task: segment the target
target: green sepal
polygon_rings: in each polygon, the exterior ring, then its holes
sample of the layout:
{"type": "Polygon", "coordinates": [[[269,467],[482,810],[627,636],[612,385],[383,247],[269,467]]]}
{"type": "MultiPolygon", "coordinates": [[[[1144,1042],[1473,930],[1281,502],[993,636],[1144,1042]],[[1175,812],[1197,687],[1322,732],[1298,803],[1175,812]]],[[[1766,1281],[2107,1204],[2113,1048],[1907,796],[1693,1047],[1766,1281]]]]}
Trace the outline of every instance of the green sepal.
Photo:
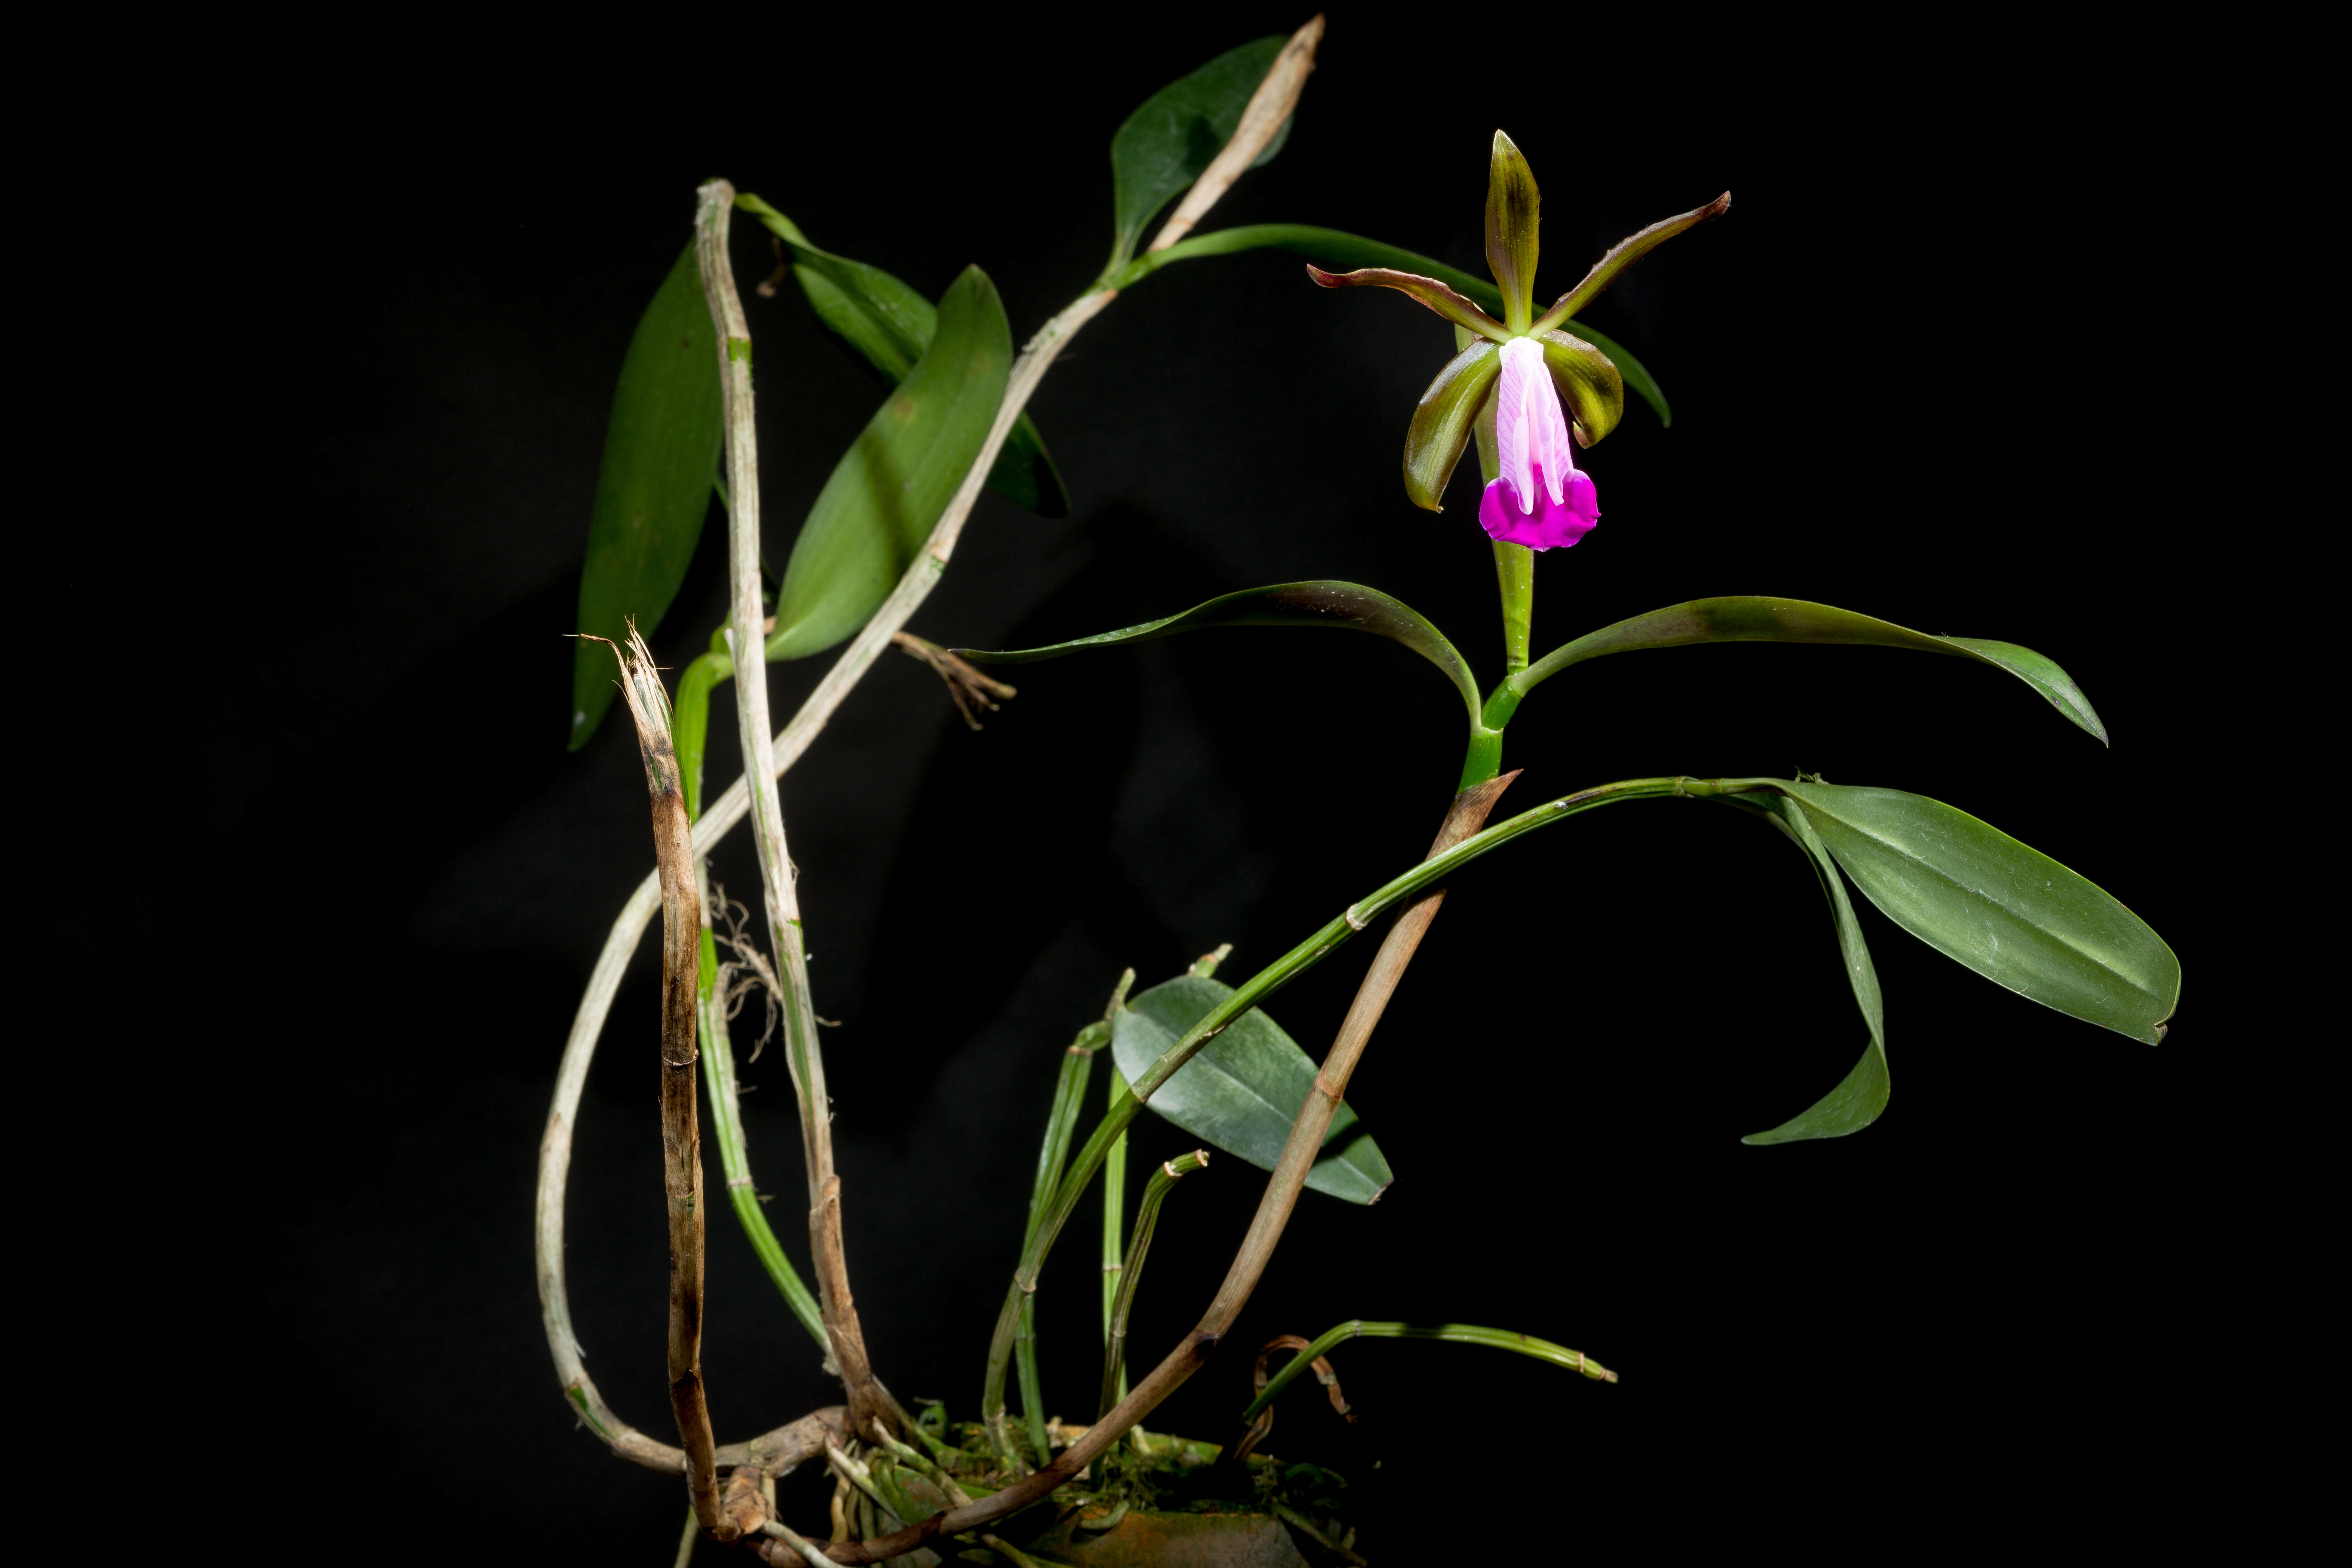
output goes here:
{"type": "Polygon", "coordinates": [[[833,646],[856,632],[887,597],[919,550],[978,454],[1001,403],[1012,357],[1009,326],[993,283],[976,267],[967,268],[942,298],[936,334],[925,353],[837,464],[795,541],[778,596],[775,630],[765,644],[771,660],[805,657],[833,646]]]}
{"type": "MultiPolygon", "coordinates": [[[[1277,35],[1246,44],[1221,55],[1147,99],[1120,126],[1110,144],[1114,178],[1115,242],[1106,276],[1118,272],[1134,254],[1145,227],[1167,203],[1192,184],[1230,142],[1250,100],[1288,40],[1277,35]]],[[[1277,152],[1287,134],[1287,123],[1252,166],[1266,162],[1277,152]]]]}
{"type": "MultiPolygon", "coordinates": [[[[1493,283],[1421,254],[1342,231],[1299,225],[1240,226],[1192,237],[1164,250],[1137,258],[1109,280],[1113,287],[1128,288],[1164,266],[1182,260],[1261,249],[1284,250],[1331,267],[1385,268],[1440,281],[1494,318],[1504,310],[1502,297],[1493,283]]],[[[1626,387],[1647,403],[1665,425],[1671,426],[1671,410],[1660,386],[1638,358],[1613,340],[1580,321],[1575,331],[1610,358],[1620,371],[1626,387]]]]}
{"type": "Polygon", "coordinates": [[[1329,272],[1310,262],[1306,268],[1313,281],[1324,288],[1382,287],[1403,292],[1459,328],[1465,329],[1498,344],[1510,336],[1503,325],[1465,297],[1439,279],[1383,268],[1367,268],[1342,274],[1329,272]]]}
{"type": "MultiPolygon", "coordinates": [[[[1318,1074],[1317,1063],[1264,1011],[1254,1009],[1238,1016],[1154,1092],[1148,1108],[1187,1132],[1265,1171],[1273,1169],[1318,1074]]],[[[1234,993],[1234,988],[1213,979],[1187,974],[1153,987],[1133,998],[1116,1018],[1111,1045],[1118,1069],[1129,1079],[1141,1078],[1176,1040],[1234,993]]],[[[1332,1118],[1320,1153],[1306,1176],[1306,1186],[1356,1204],[1372,1205],[1394,1178],[1387,1162],[1343,1100],[1332,1118]]]]}
{"type": "Polygon", "coordinates": [[[1526,159],[1506,133],[1497,129],[1493,139],[1484,235],[1487,261],[1503,300],[1505,323],[1514,335],[1528,333],[1533,316],[1532,298],[1538,250],[1539,195],[1526,159]]]}
{"type": "Polygon", "coordinates": [[[1883,996],[1871,956],[1835,862],[1803,811],[1788,798],[1761,794],[1717,796],[1723,803],[1764,817],[1789,837],[1807,858],[1830,905],[1843,966],[1870,1035],[1862,1058],[1836,1087],[1800,1115],[1770,1130],[1748,1136],[1741,1142],[1757,1146],[1843,1136],[1868,1127],[1883,1112],[1891,1090],[1885,1055],[1883,996]]]}
{"type": "Polygon", "coordinates": [[[1952,655],[2002,669],[2025,681],[2073,723],[2105,744],[2108,732],[2078,686],[2056,662],[2020,646],[1983,639],[1934,637],[1856,613],[1811,602],[1760,596],[1733,596],[1688,602],[1636,616],[1583,636],[1545,656],[1507,683],[1522,695],[1546,679],[1575,664],[1608,654],[1712,643],[1753,641],[1889,647],[1952,655]]]}
{"type": "MultiPolygon", "coordinates": [[[[736,206],[757,216],[791,255],[793,273],[817,318],[868,363],[891,386],[902,382],[929,348],[937,329],[938,309],[918,291],[885,270],[814,247],[793,221],[754,194],[738,195],[736,206]]],[[[1029,415],[1018,416],[991,468],[989,487],[1004,499],[1043,518],[1056,519],[1069,515],[1069,500],[1064,482],[1029,415]]]]}
{"type": "Polygon", "coordinates": [[[1728,211],[1732,195],[1727,191],[1706,205],[1653,224],[1612,247],[1575,287],[1561,296],[1533,326],[1538,332],[1564,323],[1595,298],[1627,268],[1665,240],[1728,211]]]}
{"type": "Polygon", "coordinates": [[[1579,445],[1588,447],[1597,444],[1617,426],[1623,411],[1624,386],[1616,366],[1594,344],[1554,328],[1538,335],[1547,369],[1573,423],[1572,432],[1579,445]]]}
{"type": "Polygon", "coordinates": [[[1478,415],[1489,399],[1502,366],[1497,344],[1478,336],[1439,372],[1421,398],[1409,425],[1402,462],[1404,482],[1410,500],[1426,510],[1443,511],[1442,497],[1453,472],[1473,436],[1478,415]]]}
{"type": "Polygon", "coordinates": [[[594,733],[615,695],[611,651],[593,637],[624,644],[632,626],[646,637],[656,632],[683,581],[709,506],[723,434],[722,395],[711,316],[703,293],[695,247],[688,244],[659,287],[633,334],[614,395],[580,584],[569,749],[578,750],[594,733]]]}
{"type": "Polygon", "coordinates": [[[1339,581],[1314,580],[1273,585],[1221,595],[1186,612],[1124,628],[1037,647],[1010,650],[954,649],[958,657],[982,665],[1036,662],[1094,648],[1143,642],[1203,627],[1222,626],[1277,626],[1356,629],[1389,637],[1415,651],[1444,672],[1464,700],[1475,729],[1479,710],[1478,695],[1466,663],[1434,625],[1393,596],[1361,584],[1339,581]]]}

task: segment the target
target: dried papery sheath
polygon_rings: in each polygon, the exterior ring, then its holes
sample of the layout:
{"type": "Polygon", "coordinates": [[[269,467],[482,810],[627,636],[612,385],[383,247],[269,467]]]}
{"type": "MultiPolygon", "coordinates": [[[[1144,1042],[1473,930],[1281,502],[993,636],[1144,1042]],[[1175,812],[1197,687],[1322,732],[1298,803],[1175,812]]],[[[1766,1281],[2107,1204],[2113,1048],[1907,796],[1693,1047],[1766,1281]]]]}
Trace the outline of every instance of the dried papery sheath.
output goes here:
{"type": "Polygon", "coordinates": [[[656,666],[634,625],[630,626],[628,646],[613,649],[623,671],[619,684],[636,729],[649,788],[656,794],[683,795],[673,743],[673,711],[656,666]]]}
{"type": "Polygon", "coordinates": [[[671,1400],[685,1456],[689,1494],[701,1526],[724,1542],[739,1532],[726,1515],[717,1479],[715,1444],[699,1361],[704,1312],[705,1226],[696,1082],[701,902],[671,728],[672,711],[652,657],[633,625],[627,648],[614,648],[621,666],[623,695],[635,726],[647,780],[664,922],[660,1104],[664,1181],[669,1231],[668,1372],[671,1400]]]}

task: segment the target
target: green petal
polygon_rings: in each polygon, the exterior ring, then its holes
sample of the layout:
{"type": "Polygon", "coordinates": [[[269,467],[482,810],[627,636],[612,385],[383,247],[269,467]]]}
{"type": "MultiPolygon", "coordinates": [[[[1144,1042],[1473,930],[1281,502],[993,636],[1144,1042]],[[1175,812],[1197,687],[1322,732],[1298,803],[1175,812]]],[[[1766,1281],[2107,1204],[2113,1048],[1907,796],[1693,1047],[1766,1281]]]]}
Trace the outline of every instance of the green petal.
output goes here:
{"type": "Polygon", "coordinates": [[[1342,274],[1329,273],[1309,262],[1307,268],[1312,279],[1320,286],[1332,289],[1370,286],[1389,288],[1402,291],[1458,327],[1464,328],[1499,343],[1510,335],[1504,326],[1451,287],[1436,279],[1385,268],[1367,268],[1342,274]]]}
{"type": "MultiPolygon", "coordinates": [[[[1621,272],[1665,240],[1727,211],[1732,198],[1727,191],[1706,205],[1649,226],[1610,249],[1575,287],[1559,298],[1531,329],[1539,333],[1567,321],[1609,286],[1621,272]]],[[[1530,276],[1532,272],[1533,239],[1529,240],[1530,276]]],[[[1493,232],[1492,202],[1490,197],[1489,233],[1493,232]]]]}
{"type": "Polygon", "coordinates": [[[1442,510],[1442,495],[1472,435],[1478,414],[1488,401],[1501,365],[1498,346],[1484,338],[1476,338],[1440,371],[1416,405],[1408,431],[1402,466],[1406,489],[1414,505],[1434,511],[1442,510]]]}
{"type": "Polygon", "coordinates": [[[1574,432],[1580,445],[1590,447],[1606,437],[1618,424],[1623,413],[1624,386],[1615,364],[1594,345],[1556,328],[1540,334],[1545,363],[1556,387],[1575,425],[1574,432]]]}

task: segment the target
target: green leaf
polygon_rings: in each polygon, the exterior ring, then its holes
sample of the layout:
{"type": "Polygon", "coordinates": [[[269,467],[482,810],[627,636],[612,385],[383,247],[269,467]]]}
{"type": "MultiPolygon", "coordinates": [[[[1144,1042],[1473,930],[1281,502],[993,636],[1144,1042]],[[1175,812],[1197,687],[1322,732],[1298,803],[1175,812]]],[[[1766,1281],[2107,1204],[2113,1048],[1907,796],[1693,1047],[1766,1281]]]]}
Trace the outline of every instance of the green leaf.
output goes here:
{"type": "MultiPolygon", "coordinates": [[[[1505,309],[1501,293],[1493,282],[1416,252],[1345,232],[1308,225],[1240,226],[1194,236],[1160,251],[1136,258],[1116,274],[1115,286],[1126,289],[1164,266],[1182,260],[1261,249],[1278,249],[1305,257],[1335,273],[1378,267],[1440,280],[1491,315],[1501,318],[1505,309]]],[[[1647,402],[1664,425],[1671,426],[1671,409],[1655,379],[1640,361],[1615,341],[1580,321],[1552,325],[1573,325],[1575,335],[1592,344],[1616,364],[1625,387],[1647,402]]]]}
{"type": "Polygon", "coordinates": [[[1842,1136],[1862,1130],[1878,1118],[1888,1100],[1890,1087],[1885,1056],[1883,999],[1872,959],[1842,879],[1831,856],[1802,810],[1785,798],[1758,795],[1720,796],[1726,803],[1767,817],[1806,856],[1830,904],[1843,965],[1870,1035],[1861,1059],[1840,1084],[1803,1113],[1775,1128],[1742,1139],[1743,1142],[1760,1145],[1842,1136]]]}
{"type": "MultiPolygon", "coordinates": [[[[936,330],[938,310],[917,290],[884,270],[815,247],[789,218],[756,195],[745,194],[737,197],[738,207],[756,215],[791,252],[793,275],[819,320],[859,353],[891,385],[900,383],[928,349],[936,330]]],[[[1025,413],[1019,416],[992,465],[988,485],[1002,497],[1044,518],[1061,518],[1069,515],[1067,492],[1034,425],[1025,413]]]]}
{"type": "Polygon", "coordinates": [[[1608,654],[1710,643],[1756,641],[1889,647],[1952,655],[2006,670],[2027,683],[2074,724],[2106,744],[2108,733],[2081,689],[2056,662],[2018,645],[1971,638],[1934,637],[1850,611],[1805,601],[1763,596],[1734,596],[1694,601],[1639,616],[1580,637],[1546,656],[1509,680],[1509,686],[1522,695],[1544,679],[1573,665],[1608,654]]]}
{"type": "MultiPolygon", "coordinates": [[[[1272,1171],[1317,1075],[1317,1064],[1263,1011],[1253,1010],[1239,1016],[1162,1085],[1148,1102],[1150,1109],[1193,1136],[1260,1168],[1272,1171]]],[[[1118,1015],[1113,1036],[1114,1056],[1123,1077],[1139,1079],[1181,1035],[1234,991],[1216,980],[1187,974],[1145,991],[1118,1015]]],[[[1332,1120],[1322,1151],[1305,1180],[1308,1187],[1357,1204],[1371,1205],[1394,1177],[1372,1139],[1359,1129],[1356,1114],[1342,1101],[1332,1120]]]]}
{"type": "Polygon", "coordinates": [[[1005,664],[1041,661],[1091,648],[1146,641],[1212,626],[1330,626],[1361,630],[1390,637],[1420,654],[1444,672],[1462,696],[1475,724],[1480,709],[1477,692],[1466,663],[1433,624],[1392,596],[1360,584],[1340,581],[1311,580],[1227,594],[1181,614],[1117,630],[1039,647],[1000,651],[955,649],[958,656],[977,664],[1005,664]]]}
{"type": "Polygon", "coordinates": [[[921,546],[978,453],[1001,402],[1012,357],[1009,327],[994,286],[981,269],[970,267],[945,293],[930,345],[839,462],[796,538],[779,595],[775,630],[766,645],[769,659],[794,658],[819,652],[853,634],[887,597],[921,546]]]}
{"type": "Polygon", "coordinates": [[[2112,896],[2063,865],[1948,805],[1896,790],[1773,780],[1773,787],[1796,801],[1847,876],[1889,919],[1949,957],[2012,991],[2070,1015],[2154,1045],[2178,1004],[2181,967],[2157,932],[2112,896]]]}
{"type": "MultiPolygon", "coordinates": [[[[1288,40],[1277,35],[1231,49],[1158,92],[1138,108],[1119,128],[1110,147],[1114,175],[1115,243],[1110,270],[1118,270],[1134,253],[1144,228],[1167,203],[1192,184],[1233,137],[1248,102],[1288,40]]],[[[1286,125],[1256,163],[1268,160],[1287,136],[1286,125]]]]}
{"type": "Polygon", "coordinates": [[[610,650],[588,637],[625,642],[631,621],[647,637],[658,627],[688,567],[711,497],[722,437],[721,390],[710,314],[700,284],[695,247],[688,244],[657,290],[629,344],[613,401],[580,589],[570,748],[577,750],[594,733],[616,693],[610,650]]]}

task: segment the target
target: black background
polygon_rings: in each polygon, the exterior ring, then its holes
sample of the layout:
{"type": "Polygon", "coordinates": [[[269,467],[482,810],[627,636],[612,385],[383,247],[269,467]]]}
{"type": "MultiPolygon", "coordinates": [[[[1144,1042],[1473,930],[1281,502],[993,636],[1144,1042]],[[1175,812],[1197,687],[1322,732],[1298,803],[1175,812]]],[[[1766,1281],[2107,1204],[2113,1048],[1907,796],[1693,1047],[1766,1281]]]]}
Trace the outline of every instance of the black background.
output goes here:
{"type": "MultiPolygon", "coordinates": [[[[1632,613],[1714,593],[1786,593],[2050,654],[2091,693],[2116,740],[2105,751],[1998,671],[1889,651],[1732,647],[1600,661],[1539,689],[1511,730],[1505,813],[1609,777],[1811,772],[1948,799],[2092,876],[2163,931],[2189,971],[2171,1038],[2153,1050],[2021,1001],[1863,912],[1886,992],[1895,1100],[1876,1127],[1832,1143],[1744,1148],[1837,1081],[1864,1043],[1811,874],[1776,837],[1729,812],[1664,801],[1580,819],[1463,874],[1349,1092],[1400,1177],[1368,1211],[1309,1196],[1231,1343],[1150,1425],[1223,1441],[1247,1391],[1248,1346],[1359,1316],[1496,1323],[1584,1348],[1624,1376],[1612,1387],[1472,1348],[1366,1343],[1337,1358],[1359,1426],[1294,1395],[1269,1447],[1352,1476],[1375,1562],[1442,1542],[1831,1540],[1897,1505],[1914,1533],[1989,1531],[2030,1510],[2101,1529],[2215,1461],[2214,1356],[2255,1377],[2247,1098],[2255,1068],[2211,824],[2166,783],[2232,726],[2179,623],[2229,587],[2192,550],[2222,477],[2183,463],[2197,367],[2147,322],[2163,281],[2238,210],[2221,159],[2177,137],[2166,69],[2095,38],[1991,57],[1939,34],[1559,35],[1521,59],[1500,36],[1390,30],[1340,10],[1286,152],[1240,184],[1210,222],[1316,222],[1476,267],[1486,136],[1509,129],[1543,185],[1546,295],[1625,232],[1733,189],[1733,212],[1643,261],[1590,315],[1644,358],[1675,400],[1671,431],[1639,406],[1591,458],[1605,520],[1538,569],[1537,648],[1632,613]]],[[[620,1563],[665,1562],[683,1511],[677,1482],[617,1463],[574,1426],[541,1342],[530,1269],[531,1176],[556,1057],[602,934],[647,863],[641,771],[619,726],[564,753],[573,595],[612,384],[637,314],[688,233],[695,184],[720,173],[790,213],[814,239],[937,293],[970,261],[996,279],[1019,341],[1088,281],[1108,247],[1108,137],[1134,103],[1203,58],[1297,18],[1238,9],[1159,18],[1118,40],[951,19],[902,38],[757,25],[721,51],[615,38],[593,60],[457,47],[360,85],[308,79],[216,107],[239,178],[188,211],[294,224],[286,256],[223,292],[162,372],[165,397],[240,430],[237,459],[278,477],[221,529],[175,533],[158,559],[202,594],[218,685],[163,708],[176,769],[172,874],[125,895],[208,991],[266,983],[261,1021],[209,1039],[204,1084],[261,1086],[266,1135],[221,1129],[196,1167],[229,1198],[188,1264],[230,1348],[209,1395],[223,1418],[351,1455],[365,1516],[341,1550],[620,1563]],[[261,966],[228,939],[257,925],[281,939],[261,966]]],[[[1411,654],[1373,639],[1245,629],[1032,668],[978,735],[912,660],[882,662],[782,787],[827,1032],[851,1263],[877,1367],[894,1389],[971,1415],[1061,1048],[1129,963],[1150,984],[1224,940],[1244,974],[1423,851],[1458,766],[1454,699],[1411,654]]],[[[1075,496],[1075,516],[1045,523],[987,497],[914,630],[945,645],[1023,646],[1134,623],[1240,586],[1314,575],[1359,579],[1407,598],[1495,677],[1492,569],[1465,478],[1441,519],[1407,504],[1395,468],[1411,404],[1450,349],[1445,326],[1398,296],[1314,290],[1293,257],[1265,253],[1174,267],[1122,297],[1066,352],[1032,405],[1075,496]]],[[[622,993],[589,1086],[572,1181],[569,1270],[590,1369],[627,1419],[662,1431],[664,1285],[650,943],[622,993]]],[[[772,557],[881,395],[791,290],[751,304],[772,557]]],[[[722,1439],[830,1401],[815,1357],[726,1217],[713,1219],[708,1371],[722,1439]]],[[[1155,1360],[1205,1304],[1262,1184],[1226,1160],[1173,1197],[1139,1309],[1137,1356],[1155,1360]]],[[[1048,1405],[1082,1419],[1098,1354],[1089,1208],[1039,1295],[1048,1405]]],[[[747,1070],[752,1159],[801,1257],[791,1093],[773,1054],[747,1070]]],[[[1359,943],[1289,987],[1270,1010],[1318,1055],[1370,950],[1359,943]]],[[[655,649],[682,666],[724,614],[722,536],[713,526],[655,649]]],[[[781,716],[829,657],[773,670],[781,716]]],[[[717,858],[739,897],[756,882],[740,835],[717,858]]],[[[1147,1119],[1137,1152],[1156,1161],[1192,1141],[1147,1119]]],[[[765,276],[765,240],[742,224],[738,273],[765,276]]],[[[712,784],[736,772],[721,702],[712,784]]]]}

